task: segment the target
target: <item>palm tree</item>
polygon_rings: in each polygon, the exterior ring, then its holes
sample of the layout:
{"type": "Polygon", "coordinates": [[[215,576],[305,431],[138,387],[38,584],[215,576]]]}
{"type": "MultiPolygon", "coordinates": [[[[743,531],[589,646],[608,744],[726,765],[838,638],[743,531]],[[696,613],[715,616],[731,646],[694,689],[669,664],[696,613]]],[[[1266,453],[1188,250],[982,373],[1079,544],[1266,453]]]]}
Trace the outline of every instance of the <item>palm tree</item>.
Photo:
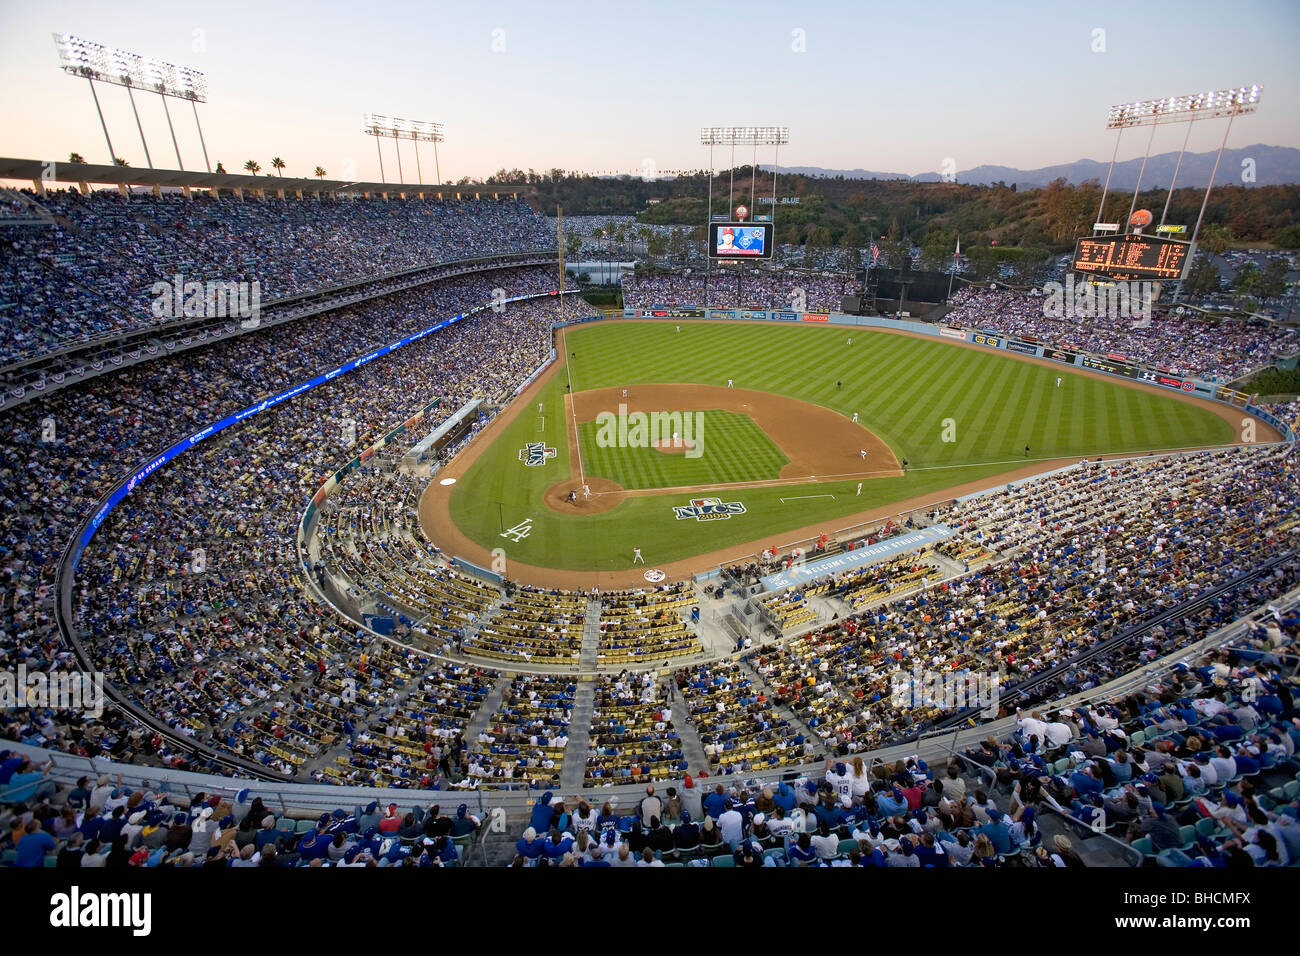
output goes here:
{"type": "Polygon", "coordinates": [[[261,169],[261,167],[254,159],[249,159],[244,165],[244,169],[251,172],[255,177],[261,169]]]}
{"type": "Polygon", "coordinates": [[[218,161],[215,172],[221,174],[227,174],[227,173],[222,162],[218,161]]]}
{"type": "Polygon", "coordinates": [[[69,156],[69,162],[75,164],[84,164],[87,162],[80,153],[72,152],[69,156]]]}
{"type": "Polygon", "coordinates": [[[321,166],[317,165],[314,171],[314,175],[319,178],[323,179],[327,174],[326,170],[321,166]]]}
{"type": "Polygon", "coordinates": [[[129,167],[130,165],[128,161],[120,157],[115,157],[115,165],[121,167],[129,167]]]}
{"type": "Polygon", "coordinates": [[[271,163],[272,167],[276,169],[281,177],[283,176],[282,170],[287,167],[283,160],[277,156],[272,159],[271,163]]]}

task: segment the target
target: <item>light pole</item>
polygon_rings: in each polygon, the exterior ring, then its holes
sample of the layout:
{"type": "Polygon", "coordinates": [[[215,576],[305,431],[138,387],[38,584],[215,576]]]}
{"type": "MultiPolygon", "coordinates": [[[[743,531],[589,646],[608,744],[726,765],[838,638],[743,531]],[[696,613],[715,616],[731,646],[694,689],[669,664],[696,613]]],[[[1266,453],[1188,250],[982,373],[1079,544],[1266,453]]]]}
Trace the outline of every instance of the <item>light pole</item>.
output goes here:
{"type": "MultiPolygon", "coordinates": [[[[1224,118],[1228,121],[1190,241],[1184,267],[1184,275],[1190,267],[1196,252],[1196,241],[1234,117],[1257,112],[1263,86],[1252,85],[1122,104],[1112,107],[1107,116],[1107,128],[1121,132],[1128,127],[1152,126],[1147,149],[1148,153],[1155,126],[1186,122],[1189,126],[1174,174],[1176,178],[1190,132],[1190,124],[1200,120],[1224,118]]],[[[1160,225],[1164,224],[1174,186],[1171,182],[1160,225]]],[[[1178,301],[1182,293],[1183,279],[1180,275],[1172,301],[1178,301]]],[[[1135,192],[1131,215],[1137,196],[1135,192]]]]}
{"type": "MultiPolygon", "coordinates": [[[[376,137],[377,152],[380,138],[390,137],[394,138],[399,168],[399,186],[402,180],[399,140],[411,140],[415,145],[417,168],[417,177],[421,186],[423,184],[418,152],[418,143],[421,141],[434,143],[436,177],[440,185],[440,169],[437,163],[437,143],[444,141],[443,125],[440,123],[393,118],[368,112],[363,118],[363,133],[376,137]]],[[[382,152],[379,156],[381,176],[383,178],[382,152]]]]}
{"type": "MultiPolygon", "coordinates": [[[[117,163],[94,85],[94,80],[126,87],[148,164],[152,168],[152,161],[133,93],[135,88],[157,92],[162,99],[180,170],[184,168],[166,100],[168,96],[191,101],[197,126],[199,125],[196,103],[206,102],[206,79],[203,73],[163,61],[92,42],[70,34],[53,34],[62,70],[67,74],[85,78],[90,82],[92,93],[110,151],[110,164],[117,163]]],[[[207,165],[207,155],[200,124],[199,133],[207,165]]]]}

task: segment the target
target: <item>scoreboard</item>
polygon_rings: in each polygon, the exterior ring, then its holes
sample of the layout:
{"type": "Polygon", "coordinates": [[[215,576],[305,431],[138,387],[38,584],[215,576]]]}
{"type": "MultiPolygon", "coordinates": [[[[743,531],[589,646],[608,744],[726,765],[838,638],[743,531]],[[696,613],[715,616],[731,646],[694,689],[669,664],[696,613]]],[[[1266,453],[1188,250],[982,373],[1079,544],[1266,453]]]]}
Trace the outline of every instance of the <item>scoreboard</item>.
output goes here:
{"type": "Polygon", "coordinates": [[[1073,263],[1074,271],[1107,278],[1126,280],[1170,280],[1180,278],[1186,265],[1190,242],[1143,235],[1128,234],[1123,235],[1082,238],[1078,240],[1073,263]]]}

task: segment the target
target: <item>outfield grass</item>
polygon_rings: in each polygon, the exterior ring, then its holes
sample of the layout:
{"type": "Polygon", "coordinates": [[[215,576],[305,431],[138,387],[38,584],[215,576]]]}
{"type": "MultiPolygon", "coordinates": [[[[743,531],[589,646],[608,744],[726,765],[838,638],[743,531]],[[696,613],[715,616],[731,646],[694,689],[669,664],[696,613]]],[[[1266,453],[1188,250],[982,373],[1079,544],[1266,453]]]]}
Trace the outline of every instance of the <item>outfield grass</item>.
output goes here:
{"type": "MultiPolygon", "coordinates": [[[[672,323],[595,323],[569,330],[566,352],[576,353],[534,400],[545,404],[545,432],[539,432],[536,408],[525,409],[455,486],[451,499],[452,516],[465,534],[486,548],[505,547],[509,560],[578,571],[629,568],[633,547],[641,547],[650,566],[756,540],[763,546],[788,543],[787,531],[821,523],[829,533],[848,525],[845,516],[994,475],[1025,463],[1024,444],[1031,444],[1030,459],[1067,458],[1226,443],[1234,439],[1229,423],[1207,411],[1168,396],[982,351],[881,332],[752,324],[684,322],[679,334],[672,323]],[[853,414],[912,464],[904,477],[869,479],[858,497],[854,481],[733,490],[720,497],[744,502],[746,514],[705,522],[675,519],[673,506],[687,504],[684,494],[634,497],[597,516],[561,516],[544,506],[543,491],[569,476],[567,439],[560,409],[569,374],[575,391],[656,382],[724,385],[730,377],[738,387],[770,391],[853,414]],[[542,467],[526,467],[517,457],[526,442],[541,440],[558,450],[542,467]],[[533,519],[533,533],[516,543],[500,536],[525,518],[533,519]],[[945,419],[952,419],[955,441],[942,441],[945,419]]],[[[692,461],[645,449],[646,461],[610,456],[600,466],[626,488],[687,484],[675,472],[692,461]],[[651,467],[668,469],[652,477],[651,467]]],[[[589,451],[584,451],[589,472],[599,475],[589,451]]]]}
{"type": "Polygon", "coordinates": [[[861,423],[917,468],[1023,458],[1026,443],[1033,458],[1084,456],[1225,443],[1234,440],[1230,425],[1211,413],[1171,397],[1008,357],[1005,353],[972,349],[880,331],[751,323],[683,323],[680,334],[667,322],[627,324],[597,323],[571,330],[567,338],[574,391],[651,382],[672,382],[723,385],[733,378],[737,387],[777,393],[832,408],[848,416],[858,411],[861,423]],[[946,419],[951,419],[956,441],[943,442],[946,419]]]}
{"type": "Polygon", "coordinates": [[[743,414],[714,409],[703,411],[702,425],[698,433],[700,455],[693,459],[682,453],[666,453],[652,448],[600,447],[597,436],[599,430],[595,422],[579,424],[584,469],[587,474],[614,480],[626,489],[661,488],[762,480],[779,478],[781,468],[790,461],[752,419],[743,414]]]}

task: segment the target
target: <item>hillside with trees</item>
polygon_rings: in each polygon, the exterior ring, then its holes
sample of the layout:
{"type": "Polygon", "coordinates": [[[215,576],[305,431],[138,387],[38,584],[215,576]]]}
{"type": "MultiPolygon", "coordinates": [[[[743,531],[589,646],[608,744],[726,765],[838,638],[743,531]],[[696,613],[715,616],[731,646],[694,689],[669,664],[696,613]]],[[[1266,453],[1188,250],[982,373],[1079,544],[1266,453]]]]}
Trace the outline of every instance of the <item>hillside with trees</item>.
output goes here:
{"type": "MultiPolygon", "coordinates": [[[[1061,178],[1044,188],[1021,190],[998,183],[988,186],[780,174],[777,183],[778,201],[775,216],[778,243],[818,248],[864,249],[874,236],[885,245],[907,239],[922,247],[926,266],[940,266],[952,252],[960,235],[963,253],[976,262],[1024,258],[1038,262],[1050,254],[1072,250],[1076,238],[1090,234],[1093,221],[1125,222],[1133,193],[1111,190],[1098,220],[1101,185],[1095,181],[1073,186],[1061,178]]],[[[521,186],[528,201],[540,212],[553,215],[559,203],[568,215],[634,215],[643,223],[688,224],[699,239],[708,214],[708,173],[648,181],[635,176],[597,177],[555,169],[545,172],[500,169],[488,182],[521,186]]],[[[1203,244],[1214,252],[1231,245],[1250,244],[1300,248],[1300,185],[1216,187],[1211,194],[1202,232],[1203,244]]],[[[751,215],[771,212],[771,205],[750,201],[750,167],[735,169],[733,202],[727,203],[727,172],[714,177],[714,213],[741,203],[751,207],[751,215]]],[[[1166,222],[1186,225],[1189,236],[1205,192],[1199,187],[1174,192],[1166,222]]],[[[1140,193],[1136,207],[1151,209],[1158,218],[1168,192],[1153,190],[1140,193]]],[[[755,197],[772,197],[772,175],[760,168],[755,186],[755,197]]]]}

